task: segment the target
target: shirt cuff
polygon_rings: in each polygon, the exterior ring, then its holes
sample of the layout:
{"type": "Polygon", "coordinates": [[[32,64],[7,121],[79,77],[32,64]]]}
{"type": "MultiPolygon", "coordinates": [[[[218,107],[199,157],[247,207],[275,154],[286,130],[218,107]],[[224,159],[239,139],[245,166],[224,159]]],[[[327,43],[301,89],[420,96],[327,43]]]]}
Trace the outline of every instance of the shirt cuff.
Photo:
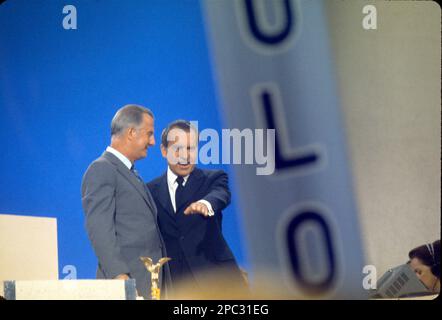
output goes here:
{"type": "Polygon", "coordinates": [[[206,200],[200,200],[196,202],[203,203],[208,209],[208,216],[214,216],[214,212],[210,203],[206,200]]]}

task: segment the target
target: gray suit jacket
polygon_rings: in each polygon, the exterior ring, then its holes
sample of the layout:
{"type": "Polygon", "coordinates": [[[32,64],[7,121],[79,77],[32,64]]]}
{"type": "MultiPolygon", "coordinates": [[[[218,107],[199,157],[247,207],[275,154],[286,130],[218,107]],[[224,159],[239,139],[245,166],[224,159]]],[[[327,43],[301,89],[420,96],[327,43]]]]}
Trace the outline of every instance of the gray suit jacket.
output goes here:
{"type": "MultiPolygon", "coordinates": [[[[157,219],[157,209],[149,191],[125,165],[112,153],[104,152],[102,156],[95,160],[88,168],[83,178],[82,185],[82,203],[86,218],[86,229],[98,260],[97,279],[111,279],[120,274],[126,273],[136,280],[137,292],[147,298],[151,298],[150,293],[151,279],[139,257],[144,256],[151,257],[155,263],[162,257],[167,256],[165,246],[159,230],[157,219]]],[[[160,276],[161,287],[167,290],[162,290],[162,297],[166,297],[170,284],[170,272],[167,263],[163,267],[160,276]]]]}

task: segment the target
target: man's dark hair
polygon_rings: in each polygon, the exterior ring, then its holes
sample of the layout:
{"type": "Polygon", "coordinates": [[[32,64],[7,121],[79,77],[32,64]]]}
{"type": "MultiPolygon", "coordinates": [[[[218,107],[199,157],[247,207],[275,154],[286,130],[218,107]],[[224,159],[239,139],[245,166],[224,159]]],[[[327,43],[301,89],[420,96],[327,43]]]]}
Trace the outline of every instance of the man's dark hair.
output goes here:
{"type": "Polygon", "coordinates": [[[189,122],[191,121],[179,119],[172,122],[162,131],[161,139],[161,143],[166,149],[168,146],[168,142],[167,138],[170,131],[175,128],[178,128],[186,132],[190,132],[191,128],[192,129],[198,134],[197,129],[189,122]]]}

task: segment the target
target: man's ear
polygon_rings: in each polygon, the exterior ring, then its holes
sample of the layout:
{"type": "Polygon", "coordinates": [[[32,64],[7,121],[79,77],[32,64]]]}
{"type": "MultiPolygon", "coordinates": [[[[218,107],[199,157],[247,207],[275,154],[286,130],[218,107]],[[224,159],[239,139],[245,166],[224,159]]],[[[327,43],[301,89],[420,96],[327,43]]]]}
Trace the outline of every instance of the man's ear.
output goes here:
{"type": "Polygon", "coordinates": [[[162,143],[160,147],[162,156],[167,159],[167,148],[165,147],[164,146],[162,143]]]}
{"type": "Polygon", "coordinates": [[[126,132],[127,139],[130,141],[134,140],[136,133],[136,129],[132,127],[129,127],[126,132]]]}

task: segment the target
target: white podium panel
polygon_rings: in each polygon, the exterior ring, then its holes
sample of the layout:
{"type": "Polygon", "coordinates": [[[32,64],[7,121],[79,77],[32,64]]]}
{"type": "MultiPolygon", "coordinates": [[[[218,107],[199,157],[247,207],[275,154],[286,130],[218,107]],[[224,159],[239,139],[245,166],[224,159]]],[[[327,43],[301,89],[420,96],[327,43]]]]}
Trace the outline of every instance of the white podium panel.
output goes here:
{"type": "Polygon", "coordinates": [[[3,295],[6,300],[136,300],[136,288],[134,279],[129,280],[62,280],[58,281],[54,280],[45,281],[41,280],[31,281],[4,281],[2,287],[3,295]]]}
{"type": "Polygon", "coordinates": [[[0,281],[7,280],[58,280],[58,259],[57,236],[57,220],[53,218],[23,216],[0,214],[0,281]]]}

